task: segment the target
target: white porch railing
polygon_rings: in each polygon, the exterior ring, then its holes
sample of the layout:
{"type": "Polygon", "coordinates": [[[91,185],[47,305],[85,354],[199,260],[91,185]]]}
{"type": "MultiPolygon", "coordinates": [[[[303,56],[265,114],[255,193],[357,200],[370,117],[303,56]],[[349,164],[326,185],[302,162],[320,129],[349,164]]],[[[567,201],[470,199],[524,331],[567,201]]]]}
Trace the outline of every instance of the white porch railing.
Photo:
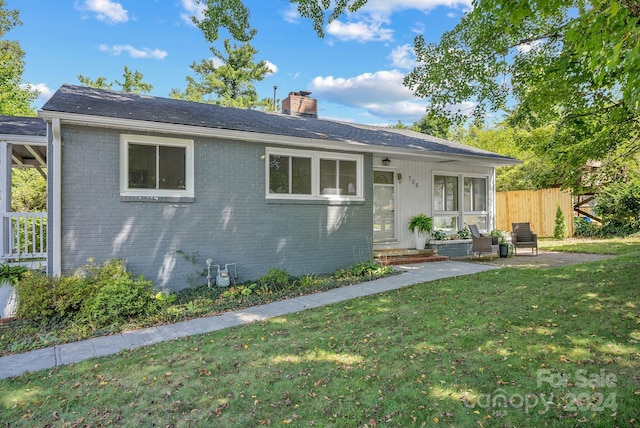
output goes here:
{"type": "Polygon", "coordinates": [[[46,247],[47,223],[47,212],[24,213],[10,212],[2,214],[2,228],[0,229],[2,250],[0,255],[2,263],[33,260],[46,260],[47,251],[46,247]]]}

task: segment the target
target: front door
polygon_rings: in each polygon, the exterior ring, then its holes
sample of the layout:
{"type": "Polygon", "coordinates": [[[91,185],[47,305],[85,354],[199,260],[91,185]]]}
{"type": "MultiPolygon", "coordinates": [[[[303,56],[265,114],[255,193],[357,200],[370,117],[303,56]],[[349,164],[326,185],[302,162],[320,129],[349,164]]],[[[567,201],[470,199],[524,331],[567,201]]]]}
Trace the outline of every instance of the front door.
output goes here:
{"type": "Polygon", "coordinates": [[[379,243],[393,241],[397,239],[396,234],[396,226],[395,209],[396,205],[395,196],[395,171],[375,170],[374,175],[373,219],[374,233],[374,242],[379,243]]]}

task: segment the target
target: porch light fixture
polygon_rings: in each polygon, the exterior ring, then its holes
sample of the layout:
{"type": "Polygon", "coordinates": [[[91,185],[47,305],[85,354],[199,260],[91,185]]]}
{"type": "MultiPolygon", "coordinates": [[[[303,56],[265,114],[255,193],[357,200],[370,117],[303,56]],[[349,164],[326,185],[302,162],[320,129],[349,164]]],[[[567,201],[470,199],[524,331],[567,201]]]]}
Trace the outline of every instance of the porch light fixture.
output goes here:
{"type": "Polygon", "coordinates": [[[391,160],[387,157],[386,157],[382,160],[382,164],[385,166],[389,166],[391,164],[391,160]]]}

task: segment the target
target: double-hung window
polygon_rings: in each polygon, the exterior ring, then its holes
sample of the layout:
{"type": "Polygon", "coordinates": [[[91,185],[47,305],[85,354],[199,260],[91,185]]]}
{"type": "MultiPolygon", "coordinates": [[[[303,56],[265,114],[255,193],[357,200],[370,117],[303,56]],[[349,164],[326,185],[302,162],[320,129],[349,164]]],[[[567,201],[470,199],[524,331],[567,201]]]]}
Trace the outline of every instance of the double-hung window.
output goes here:
{"type": "Polygon", "coordinates": [[[120,162],[121,166],[120,181],[121,196],[154,197],[194,197],[193,140],[123,134],[120,138],[120,162]]]}
{"type": "Polygon", "coordinates": [[[266,154],[267,164],[266,170],[267,198],[276,199],[335,199],[356,200],[363,199],[363,157],[358,155],[288,149],[268,149],[266,154]]]}

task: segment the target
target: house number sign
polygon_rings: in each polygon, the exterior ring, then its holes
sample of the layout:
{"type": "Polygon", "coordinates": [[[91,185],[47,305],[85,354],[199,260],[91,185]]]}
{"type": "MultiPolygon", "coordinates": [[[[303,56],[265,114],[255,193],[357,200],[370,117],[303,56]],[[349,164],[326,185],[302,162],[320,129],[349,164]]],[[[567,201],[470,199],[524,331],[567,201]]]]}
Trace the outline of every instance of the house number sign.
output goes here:
{"type": "Polygon", "coordinates": [[[419,183],[418,182],[414,177],[410,176],[409,175],[407,182],[409,184],[413,186],[414,184],[417,189],[419,187],[419,183]]]}

